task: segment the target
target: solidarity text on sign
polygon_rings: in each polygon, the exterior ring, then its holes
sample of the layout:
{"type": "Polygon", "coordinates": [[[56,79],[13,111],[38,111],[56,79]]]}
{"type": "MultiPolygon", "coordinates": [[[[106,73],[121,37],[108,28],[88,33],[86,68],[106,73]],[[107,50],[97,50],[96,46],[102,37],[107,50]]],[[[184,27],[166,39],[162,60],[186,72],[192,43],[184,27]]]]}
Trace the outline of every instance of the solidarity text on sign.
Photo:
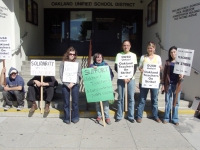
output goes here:
{"type": "Polygon", "coordinates": [[[63,82],[77,83],[75,82],[77,82],[77,78],[78,66],[79,65],[78,62],[64,62],[63,78],[63,82]]]}
{"type": "Polygon", "coordinates": [[[82,73],[85,90],[86,92],[87,102],[97,102],[102,101],[113,100],[114,99],[112,83],[110,75],[110,71],[108,66],[103,66],[99,67],[95,68],[97,69],[92,68],[88,68],[82,69],[82,73]]]}
{"type": "Polygon", "coordinates": [[[11,59],[11,46],[10,37],[4,36],[0,36],[0,59],[11,59]]]}
{"type": "Polygon", "coordinates": [[[31,70],[31,75],[47,76],[55,76],[55,60],[31,60],[30,66],[31,70]]]}
{"type": "Polygon", "coordinates": [[[126,79],[131,78],[133,77],[134,67],[133,61],[132,61],[133,59],[131,55],[118,55],[118,59],[117,57],[118,63],[118,79],[126,79]]]}
{"type": "Polygon", "coordinates": [[[177,51],[176,58],[176,62],[174,68],[174,73],[176,74],[180,74],[190,76],[191,69],[193,60],[194,50],[186,49],[178,48],[177,51]]]}
{"type": "Polygon", "coordinates": [[[159,65],[155,64],[146,64],[146,62],[143,66],[143,69],[144,71],[142,75],[142,87],[145,88],[159,88],[160,80],[160,70],[159,65]]]}

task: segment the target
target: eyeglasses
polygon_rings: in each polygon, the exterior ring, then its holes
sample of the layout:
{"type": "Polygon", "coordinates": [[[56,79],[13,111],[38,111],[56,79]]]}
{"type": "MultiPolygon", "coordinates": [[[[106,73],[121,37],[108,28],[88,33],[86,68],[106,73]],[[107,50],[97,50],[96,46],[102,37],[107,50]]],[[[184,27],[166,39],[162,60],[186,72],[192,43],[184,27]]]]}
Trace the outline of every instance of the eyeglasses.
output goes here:
{"type": "Polygon", "coordinates": [[[75,56],[75,54],[73,54],[69,53],[70,56],[75,56]]]}

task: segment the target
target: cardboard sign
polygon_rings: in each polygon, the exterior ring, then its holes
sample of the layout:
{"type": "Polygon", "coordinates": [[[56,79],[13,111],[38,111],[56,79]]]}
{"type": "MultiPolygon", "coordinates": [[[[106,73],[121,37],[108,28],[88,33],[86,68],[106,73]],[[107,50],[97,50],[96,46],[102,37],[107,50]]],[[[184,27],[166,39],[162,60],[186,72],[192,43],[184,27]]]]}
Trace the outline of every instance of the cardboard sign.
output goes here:
{"type": "Polygon", "coordinates": [[[55,60],[31,60],[30,66],[31,70],[31,75],[38,76],[55,76],[55,60]]]}
{"type": "Polygon", "coordinates": [[[63,82],[65,82],[76,83],[77,81],[78,64],[78,62],[64,62],[63,78],[63,82]]]}
{"type": "Polygon", "coordinates": [[[108,66],[103,66],[99,67],[95,68],[97,69],[92,68],[88,68],[82,69],[82,73],[85,90],[86,92],[87,102],[98,102],[102,101],[113,100],[114,99],[112,83],[110,75],[110,71],[108,66]]]}
{"type": "Polygon", "coordinates": [[[0,36],[0,59],[11,59],[11,44],[10,37],[6,36],[0,36]]]}
{"type": "Polygon", "coordinates": [[[118,63],[118,79],[128,79],[133,77],[134,68],[134,64],[132,60],[134,59],[130,57],[132,57],[133,56],[126,54],[128,55],[118,55],[118,59],[117,57],[118,63]]]}
{"type": "Polygon", "coordinates": [[[160,69],[158,64],[145,64],[144,62],[143,69],[144,71],[142,75],[142,87],[145,88],[159,88],[160,80],[160,69]]]}
{"type": "Polygon", "coordinates": [[[191,69],[193,60],[194,50],[186,49],[179,48],[177,49],[176,60],[175,58],[176,62],[174,68],[174,69],[173,73],[178,74],[180,74],[190,76],[191,69]]]}

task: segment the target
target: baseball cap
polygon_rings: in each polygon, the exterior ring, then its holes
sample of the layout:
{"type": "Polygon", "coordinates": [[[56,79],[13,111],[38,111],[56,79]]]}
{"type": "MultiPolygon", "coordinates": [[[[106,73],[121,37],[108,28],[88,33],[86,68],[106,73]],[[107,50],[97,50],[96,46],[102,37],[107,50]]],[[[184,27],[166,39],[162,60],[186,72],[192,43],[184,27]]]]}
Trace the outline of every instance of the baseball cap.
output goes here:
{"type": "Polygon", "coordinates": [[[15,73],[17,73],[17,70],[12,70],[10,73],[10,74],[15,73]]]}

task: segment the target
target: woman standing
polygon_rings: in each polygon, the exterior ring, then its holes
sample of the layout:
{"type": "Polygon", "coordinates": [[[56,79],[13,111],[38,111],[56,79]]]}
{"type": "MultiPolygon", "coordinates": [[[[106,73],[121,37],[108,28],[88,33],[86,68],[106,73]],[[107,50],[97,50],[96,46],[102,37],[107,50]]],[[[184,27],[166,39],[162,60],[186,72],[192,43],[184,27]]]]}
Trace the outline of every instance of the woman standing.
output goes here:
{"type": "MultiPolygon", "coordinates": [[[[99,53],[95,53],[93,57],[93,64],[90,65],[90,67],[92,67],[96,69],[97,67],[104,66],[108,66],[108,65],[104,60],[103,55],[99,53]]],[[[104,111],[105,116],[105,120],[108,125],[112,124],[111,123],[109,115],[109,102],[107,101],[103,101],[104,111]]],[[[99,122],[102,118],[102,116],[100,108],[100,103],[98,102],[94,103],[96,104],[97,117],[96,121],[99,122]]],[[[109,66],[110,72],[111,80],[113,79],[114,75],[110,67],[109,66]]]]}
{"type": "Polygon", "coordinates": [[[73,123],[77,123],[79,120],[79,110],[78,106],[79,94],[79,82],[81,78],[81,69],[80,64],[78,64],[78,68],[77,77],[76,83],[64,82],[63,81],[64,61],[65,62],[75,62],[77,57],[77,52],[73,47],[69,47],[66,52],[63,56],[62,62],[61,62],[59,70],[60,76],[60,78],[63,84],[62,86],[62,90],[64,101],[64,117],[63,122],[69,124],[72,120],[73,123]],[[70,91],[71,89],[72,102],[71,121],[70,122],[70,91]]]}
{"type": "Polygon", "coordinates": [[[171,118],[172,123],[173,123],[178,126],[179,124],[178,113],[178,109],[180,97],[180,94],[182,92],[177,91],[178,92],[178,98],[176,104],[176,106],[172,106],[172,119],[171,116],[171,103],[173,104],[175,100],[176,96],[176,87],[178,86],[178,81],[179,83],[182,79],[183,81],[183,75],[180,75],[173,73],[175,62],[176,55],[177,49],[178,48],[174,46],[170,48],[168,54],[168,60],[166,60],[162,81],[162,91],[166,92],[165,93],[165,111],[163,121],[164,124],[168,123],[170,120],[171,118]]]}
{"type": "Polygon", "coordinates": [[[144,63],[149,64],[158,64],[160,68],[161,69],[162,69],[162,65],[161,58],[160,56],[155,54],[155,51],[156,47],[155,43],[151,42],[149,42],[147,46],[147,50],[148,54],[142,56],[139,63],[139,69],[141,73],[140,76],[139,89],[140,87],[140,98],[137,110],[136,122],[141,123],[144,109],[148,92],[150,89],[151,94],[151,98],[152,112],[154,119],[156,122],[160,123],[161,121],[158,116],[158,98],[157,100],[158,92],[159,88],[143,88],[142,85],[142,75],[144,71],[143,68],[144,63]]]}
{"type": "Polygon", "coordinates": [[[118,57],[123,56],[131,56],[131,62],[133,62],[134,66],[134,72],[132,76],[132,78],[124,79],[119,79],[117,80],[118,94],[118,106],[116,118],[115,122],[119,122],[122,118],[123,117],[124,103],[124,99],[125,83],[127,83],[128,101],[128,115],[127,119],[132,123],[134,123],[134,106],[135,102],[134,98],[135,86],[135,77],[134,77],[137,67],[137,58],[135,53],[130,52],[131,45],[130,41],[126,40],[124,42],[123,40],[122,46],[123,52],[117,54],[115,62],[115,71],[118,72],[117,67],[118,69],[117,63],[118,65],[118,57]]]}

